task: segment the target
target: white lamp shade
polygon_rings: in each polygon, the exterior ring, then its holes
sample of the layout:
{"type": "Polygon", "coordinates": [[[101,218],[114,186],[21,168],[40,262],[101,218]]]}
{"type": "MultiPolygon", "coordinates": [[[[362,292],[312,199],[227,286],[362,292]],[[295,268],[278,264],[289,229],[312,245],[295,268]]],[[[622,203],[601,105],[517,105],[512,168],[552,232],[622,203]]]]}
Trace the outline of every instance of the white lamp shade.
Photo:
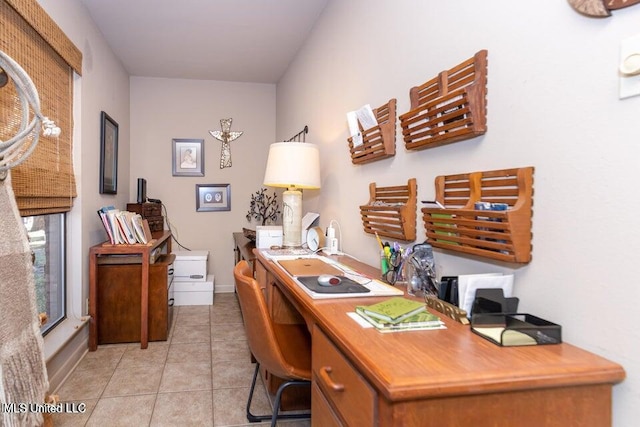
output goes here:
{"type": "Polygon", "coordinates": [[[303,142],[279,142],[271,144],[269,151],[266,170],[263,183],[267,186],[303,189],[316,189],[320,188],[320,183],[319,150],[317,145],[303,142]]]}

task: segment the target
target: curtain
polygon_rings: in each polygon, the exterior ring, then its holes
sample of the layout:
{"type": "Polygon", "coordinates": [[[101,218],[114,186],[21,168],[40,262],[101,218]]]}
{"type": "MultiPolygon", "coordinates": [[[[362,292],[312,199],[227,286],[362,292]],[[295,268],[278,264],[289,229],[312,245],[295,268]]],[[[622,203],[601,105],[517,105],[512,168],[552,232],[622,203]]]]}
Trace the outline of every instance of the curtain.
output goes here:
{"type": "MultiPolygon", "coordinates": [[[[78,50],[35,0],[0,0],[0,49],[13,58],[31,77],[39,93],[42,114],[55,122],[62,131],[59,137],[40,137],[37,148],[26,161],[12,170],[12,182],[18,208],[22,216],[65,212],[71,209],[76,192],[75,178],[73,171],[72,139],[73,131],[73,72],[81,74],[82,54],[78,50]]],[[[0,139],[5,140],[16,134],[21,120],[18,95],[10,82],[0,90],[0,139]]]]}

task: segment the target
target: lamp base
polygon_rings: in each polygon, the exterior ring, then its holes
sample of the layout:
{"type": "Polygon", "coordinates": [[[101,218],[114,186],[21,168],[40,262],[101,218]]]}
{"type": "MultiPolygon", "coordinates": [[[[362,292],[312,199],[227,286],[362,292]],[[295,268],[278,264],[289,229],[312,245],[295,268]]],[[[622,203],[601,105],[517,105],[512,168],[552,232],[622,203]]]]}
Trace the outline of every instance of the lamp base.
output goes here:
{"type": "Polygon", "coordinates": [[[302,191],[290,188],[283,193],[283,246],[288,247],[301,247],[302,198],[302,191]]]}

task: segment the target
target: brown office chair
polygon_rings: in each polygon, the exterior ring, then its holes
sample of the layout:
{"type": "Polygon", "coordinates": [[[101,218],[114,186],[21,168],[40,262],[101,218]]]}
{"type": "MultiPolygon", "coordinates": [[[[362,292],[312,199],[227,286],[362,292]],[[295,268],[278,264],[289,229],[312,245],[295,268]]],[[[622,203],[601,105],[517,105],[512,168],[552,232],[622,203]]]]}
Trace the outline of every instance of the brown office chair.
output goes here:
{"type": "Polygon", "coordinates": [[[273,323],[268,310],[263,292],[258,283],[253,277],[252,270],[246,261],[242,260],[234,267],[234,274],[237,292],[245,327],[249,347],[257,363],[252,382],[246,409],[247,419],[251,422],[271,419],[271,427],[276,426],[276,419],[307,418],[311,417],[309,413],[284,414],[279,415],[282,392],[289,386],[310,385],[311,375],[311,356],[309,351],[300,351],[300,349],[310,349],[310,338],[306,325],[282,325],[273,323]],[[261,364],[272,375],[285,380],[277,390],[274,405],[274,409],[272,415],[254,415],[249,411],[259,370],[261,364]]]}

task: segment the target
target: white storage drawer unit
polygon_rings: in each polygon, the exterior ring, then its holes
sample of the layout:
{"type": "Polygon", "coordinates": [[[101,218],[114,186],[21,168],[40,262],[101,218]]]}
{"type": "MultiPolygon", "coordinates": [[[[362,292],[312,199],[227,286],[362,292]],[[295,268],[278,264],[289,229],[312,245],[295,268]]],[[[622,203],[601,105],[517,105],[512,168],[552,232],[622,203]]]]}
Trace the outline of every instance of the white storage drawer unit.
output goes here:
{"type": "Polygon", "coordinates": [[[174,253],[176,257],[174,264],[174,281],[179,282],[187,281],[190,282],[194,282],[198,281],[205,282],[207,279],[207,266],[209,251],[179,251],[174,253]]]}
{"type": "Polygon", "coordinates": [[[206,277],[206,281],[193,281],[189,282],[185,281],[173,281],[174,293],[173,291],[174,302],[176,306],[187,305],[212,305],[214,297],[214,275],[211,274],[206,277]]]}

